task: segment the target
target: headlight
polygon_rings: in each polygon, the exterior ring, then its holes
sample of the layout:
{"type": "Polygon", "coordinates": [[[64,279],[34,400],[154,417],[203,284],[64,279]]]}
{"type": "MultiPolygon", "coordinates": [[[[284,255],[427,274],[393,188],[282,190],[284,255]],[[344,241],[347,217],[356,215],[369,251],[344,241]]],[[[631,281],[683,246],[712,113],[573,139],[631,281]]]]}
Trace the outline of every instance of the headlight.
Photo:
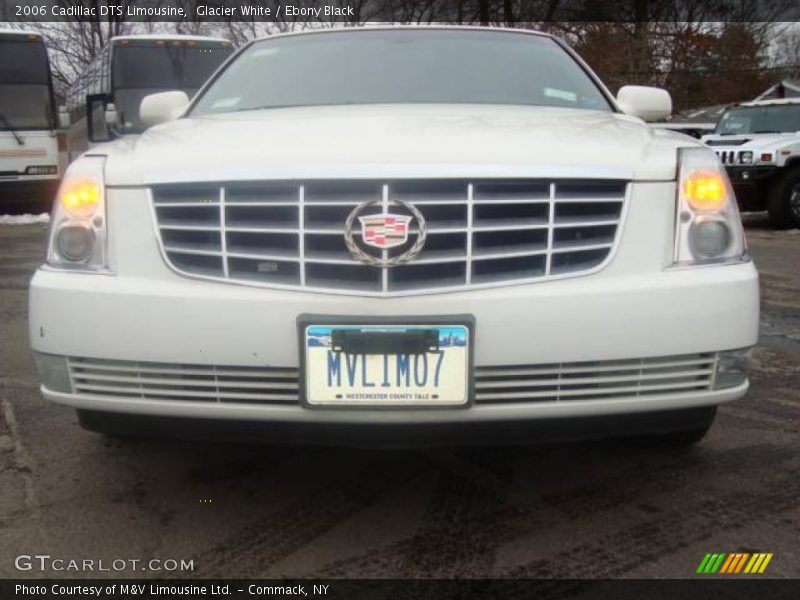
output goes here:
{"type": "Polygon", "coordinates": [[[675,254],[675,264],[688,265],[707,263],[734,262],[748,260],[742,226],[735,199],[729,180],[716,155],[702,148],[679,149],[679,173],[677,207],[675,254]]]}
{"type": "Polygon", "coordinates": [[[62,181],[53,206],[46,263],[55,267],[91,271],[106,271],[106,217],[103,173],[104,157],[86,157],[78,160],[69,167],[62,181]]]}
{"type": "Polygon", "coordinates": [[[754,155],[752,151],[743,151],[739,153],[739,164],[752,164],[754,155]]]}

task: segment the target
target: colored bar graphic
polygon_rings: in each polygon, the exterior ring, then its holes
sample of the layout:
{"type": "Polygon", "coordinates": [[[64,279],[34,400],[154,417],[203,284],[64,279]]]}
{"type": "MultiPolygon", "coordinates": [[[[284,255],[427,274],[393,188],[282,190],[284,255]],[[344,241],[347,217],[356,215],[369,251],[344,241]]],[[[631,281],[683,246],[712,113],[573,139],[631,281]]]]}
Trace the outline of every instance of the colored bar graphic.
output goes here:
{"type": "Polygon", "coordinates": [[[718,558],[716,562],[712,568],[711,573],[715,573],[718,571],[722,564],[726,556],[726,553],[720,553],[718,558]]]}
{"type": "Polygon", "coordinates": [[[728,555],[730,559],[724,563],[722,570],[721,568],[720,573],[728,573],[732,572],[736,567],[741,556],[741,553],[733,553],[728,555]]]}
{"type": "Polygon", "coordinates": [[[706,553],[696,572],[700,574],[737,574],[741,573],[748,574],[760,574],[764,572],[773,555],[772,553],[733,553],[729,554],[723,553],[706,553]]]}
{"type": "Polygon", "coordinates": [[[727,559],[724,563],[720,571],[720,573],[725,573],[729,572],[730,567],[733,562],[736,555],[734,554],[730,554],[727,559]]]}
{"type": "Polygon", "coordinates": [[[736,570],[731,572],[739,573],[742,570],[747,559],[748,559],[750,555],[749,553],[745,553],[740,555],[740,558],[736,565],[736,570]]]}
{"type": "Polygon", "coordinates": [[[748,574],[755,571],[752,570],[757,567],[763,559],[763,555],[755,552],[752,556],[749,562],[745,568],[743,573],[748,574]]]}
{"type": "Polygon", "coordinates": [[[712,573],[712,570],[719,556],[718,552],[711,555],[711,556],[703,571],[705,574],[712,573]]]}
{"type": "Polygon", "coordinates": [[[773,553],[770,553],[766,554],[764,559],[759,568],[758,572],[759,574],[764,573],[765,570],[768,564],[771,560],[773,556],[773,553]]]}
{"type": "Polygon", "coordinates": [[[701,562],[697,569],[696,573],[703,573],[705,572],[705,568],[710,560],[711,556],[711,554],[707,553],[701,562]]]}

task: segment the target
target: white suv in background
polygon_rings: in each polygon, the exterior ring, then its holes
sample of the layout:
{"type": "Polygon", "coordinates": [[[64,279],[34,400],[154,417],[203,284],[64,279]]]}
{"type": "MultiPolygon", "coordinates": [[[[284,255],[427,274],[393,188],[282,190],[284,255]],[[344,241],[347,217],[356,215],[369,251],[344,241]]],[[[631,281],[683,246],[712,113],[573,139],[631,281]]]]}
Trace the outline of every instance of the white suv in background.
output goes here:
{"type": "Polygon", "coordinates": [[[122,140],[86,153],[72,165],[58,194],[46,262],[30,282],[30,334],[47,399],[76,408],[84,427],[117,432],[128,426],[222,422],[330,432],[434,431],[437,440],[489,425],[575,426],[592,434],[659,434],[679,443],[699,440],[711,424],[716,406],[747,393],[742,353],[757,340],[759,300],[757,273],[746,251],[740,220],[727,176],[712,150],[683,136],[652,130],[641,119],[662,119],[672,108],[666,91],[649,88],[623,87],[616,100],[582,61],[558,39],[534,32],[474,28],[408,27],[316,32],[271,37],[247,44],[189,103],[181,91],[145,97],[140,114],[152,127],[136,140],[122,140]]]}
{"type": "Polygon", "coordinates": [[[778,227],[800,227],[800,98],[741,103],[728,109],[722,116],[713,134],[703,136],[702,141],[714,149],[725,167],[732,182],[739,206],[744,211],[768,211],[772,223],[778,227]]]}

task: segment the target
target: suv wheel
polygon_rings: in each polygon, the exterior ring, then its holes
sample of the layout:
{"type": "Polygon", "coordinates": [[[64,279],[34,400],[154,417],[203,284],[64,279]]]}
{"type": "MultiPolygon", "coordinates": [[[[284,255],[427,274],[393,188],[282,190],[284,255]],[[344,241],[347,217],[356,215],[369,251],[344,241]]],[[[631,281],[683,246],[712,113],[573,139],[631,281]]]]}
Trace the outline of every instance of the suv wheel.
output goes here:
{"type": "Polygon", "coordinates": [[[770,219],[774,226],[780,228],[800,227],[800,169],[794,168],[788,171],[777,183],[770,192],[767,204],[770,219]]]}

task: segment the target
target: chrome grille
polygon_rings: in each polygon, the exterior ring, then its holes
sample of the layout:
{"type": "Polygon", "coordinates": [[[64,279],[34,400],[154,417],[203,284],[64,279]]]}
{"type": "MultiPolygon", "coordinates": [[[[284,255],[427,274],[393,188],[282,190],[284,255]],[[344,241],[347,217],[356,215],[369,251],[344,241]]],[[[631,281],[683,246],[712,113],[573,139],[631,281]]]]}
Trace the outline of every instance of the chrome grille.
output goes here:
{"type": "Polygon", "coordinates": [[[277,403],[296,402],[298,395],[298,369],[189,365],[123,361],[80,358],[70,358],[67,363],[74,392],[82,394],[155,400],[198,401],[228,403],[277,403]]]}
{"type": "Polygon", "coordinates": [[[577,400],[596,400],[618,398],[631,398],[661,394],[677,394],[712,389],[716,362],[716,353],[629,360],[479,368],[475,372],[476,386],[476,403],[543,402],[555,402],[577,400]]]}
{"type": "MultiPolygon", "coordinates": [[[[715,353],[609,361],[509,366],[475,367],[475,404],[498,404],[532,402],[594,401],[643,397],[663,394],[678,395],[713,389],[717,357],[715,353]]],[[[282,368],[171,364],[78,358],[70,358],[68,362],[74,393],[135,399],[230,403],[299,404],[298,389],[299,373],[296,368],[282,368]]]]}
{"type": "Polygon", "coordinates": [[[720,160],[723,165],[732,165],[736,164],[736,152],[732,150],[721,150],[716,152],[720,160]]]}
{"type": "MultiPolygon", "coordinates": [[[[220,184],[168,184],[151,187],[153,210],[164,258],[174,269],[183,275],[270,287],[371,295],[396,295],[536,281],[586,273],[600,268],[610,257],[616,243],[624,213],[627,183],[619,180],[502,180],[479,181],[439,180],[363,181],[359,180],[295,182],[275,181],[240,182],[220,184]],[[424,213],[428,236],[422,253],[409,264],[382,269],[363,264],[348,253],[343,234],[346,217],[357,205],[369,201],[378,201],[372,212],[382,212],[396,200],[408,202],[424,213]]],[[[386,251],[390,257],[403,252],[415,241],[418,232],[413,223],[406,245],[386,251]]],[[[361,243],[365,251],[381,253],[361,243]]]]}

